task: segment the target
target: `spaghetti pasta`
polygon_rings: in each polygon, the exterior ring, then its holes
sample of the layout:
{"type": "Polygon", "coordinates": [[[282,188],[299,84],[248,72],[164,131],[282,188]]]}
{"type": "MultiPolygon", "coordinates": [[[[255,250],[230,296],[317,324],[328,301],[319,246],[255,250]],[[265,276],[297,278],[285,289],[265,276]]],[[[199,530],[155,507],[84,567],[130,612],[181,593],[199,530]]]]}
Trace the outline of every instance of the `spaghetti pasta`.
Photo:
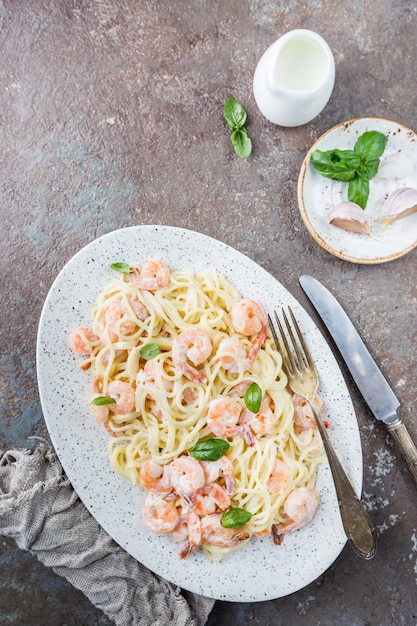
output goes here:
{"type": "Polygon", "coordinates": [[[142,267],[131,264],[120,278],[105,287],[97,297],[90,325],[72,333],[70,340],[73,349],[84,357],[80,367],[93,373],[93,408],[97,422],[102,422],[111,436],[109,458],[113,470],[154,495],[145,500],[144,521],[153,532],[171,532],[174,539],[185,542],[179,554],[183,558],[200,545],[211,559],[218,560],[253,537],[272,534],[278,544],[281,535],[305,524],[306,493],[314,495],[317,509],[319,498],[314,488],[318,464],[322,461],[322,447],[314,422],[309,420],[309,406],[289,393],[280,355],[267,328],[266,317],[260,304],[252,300],[243,300],[237,291],[224,277],[212,270],[194,274],[178,271],[170,272],[161,261],[150,261],[142,267]],[[207,460],[192,457],[194,445],[213,440],[226,442],[227,454],[207,460]],[[246,406],[247,390],[254,385],[261,395],[258,407],[246,406]],[[290,493],[300,512],[290,517],[286,505],[290,493]],[[225,524],[224,511],[236,512],[234,524],[225,524]],[[238,512],[244,512],[243,521],[239,521],[238,512]]]}

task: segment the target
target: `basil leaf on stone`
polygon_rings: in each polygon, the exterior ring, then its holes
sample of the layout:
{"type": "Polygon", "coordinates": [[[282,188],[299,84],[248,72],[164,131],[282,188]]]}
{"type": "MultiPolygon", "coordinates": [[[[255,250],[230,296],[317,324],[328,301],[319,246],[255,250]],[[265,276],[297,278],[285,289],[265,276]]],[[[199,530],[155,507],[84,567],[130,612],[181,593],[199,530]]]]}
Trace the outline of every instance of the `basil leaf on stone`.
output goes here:
{"type": "Polygon", "coordinates": [[[101,406],[114,403],[117,401],[113,398],[108,396],[98,396],[91,401],[90,404],[97,406],[101,406]]]}
{"type": "Polygon", "coordinates": [[[131,267],[127,264],[123,262],[115,262],[110,265],[111,269],[112,269],[120,273],[127,274],[131,273],[131,267]]]}
{"type": "Polygon", "coordinates": [[[222,515],[221,520],[221,525],[226,528],[237,528],[242,526],[246,524],[252,517],[252,513],[240,508],[230,508],[222,515]]]}
{"type": "Polygon", "coordinates": [[[257,413],[259,412],[262,400],[262,396],[263,396],[261,387],[257,383],[253,382],[247,390],[244,396],[244,401],[247,408],[253,413],[257,413]]]}
{"type": "Polygon", "coordinates": [[[232,132],[231,136],[231,140],[233,145],[236,152],[240,157],[245,159],[248,158],[251,153],[252,149],[252,142],[248,136],[245,128],[238,128],[232,132]]]}
{"type": "Polygon", "coordinates": [[[160,348],[159,344],[155,343],[148,343],[141,347],[140,350],[141,357],[146,360],[150,360],[154,358],[159,355],[161,351],[160,348]]]}
{"type": "Polygon", "coordinates": [[[226,454],[230,447],[230,445],[227,440],[213,438],[206,441],[199,442],[189,449],[189,452],[191,456],[200,461],[216,461],[226,454]]]}
{"type": "Polygon", "coordinates": [[[247,118],[246,112],[240,104],[233,98],[228,98],[224,106],[223,113],[231,133],[231,141],[237,154],[242,158],[248,158],[252,150],[252,143],[244,126],[246,122],[247,118]]]}
{"type": "Polygon", "coordinates": [[[246,111],[243,108],[234,98],[230,97],[225,103],[223,112],[226,120],[231,131],[240,128],[245,124],[247,117],[246,111]]]}

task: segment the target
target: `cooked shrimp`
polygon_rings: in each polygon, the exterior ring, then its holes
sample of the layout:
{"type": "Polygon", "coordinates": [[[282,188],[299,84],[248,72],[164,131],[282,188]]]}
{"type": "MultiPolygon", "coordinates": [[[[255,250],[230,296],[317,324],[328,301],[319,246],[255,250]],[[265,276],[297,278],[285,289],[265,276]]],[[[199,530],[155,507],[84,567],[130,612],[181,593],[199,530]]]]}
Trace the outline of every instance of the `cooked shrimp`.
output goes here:
{"type": "Polygon", "coordinates": [[[224,369],[233,373],[238,373],[241,367],[244,371],[248,369],[253,365],[253,361],[248,358],[246,348],[240,340],[235,337],[227,337],[221,341],[215,354],[220,357],[220,361],[224,369]]]}
{"type": "Polygon", "coordinates": [[[284,503],[284,510],[289,519],[279,526],[279,530],[280,534],[285,534],[298,529],[310,523],[317,511],[319,503],[319,498],[315,492],[305,487],[298,487],[289,493],[284,503]]]}
{"type": "Polygon", "coordinates": [[[226,492],[231,495],[235,490],[235,478],[233,464],[227,456],[223,456],[216,461],[202,461],[200,462],[203,467],[206,482],[209,483],[216,481],[220,476],[224,477],[226,492]]]}
{"type": "Polygon", "coordinates": [[[208,408],[207,423],[208,428],[218,437],[225,438],[238,434],[243,435],[248,445],[253,446],[255,442],[254,438],[248,426],[244,424],[239,424],[239,420],[242,409],[241,404],[235,399],[228,397],[220,397],[211,401],[208,408]]]}
{"type": "Polygon", "coordinates": [[[246,392],[253,382],[249,380],[245,380],[231,388],[228,393],[227,395],[230,397],[236,397],[243,398],[246,392]]]}
{"type": "MultiPolygon", "coordinates": [[[[293,394],[292,399],[294,406],[294,432],[296,435],[300,444],[304,450],[315,449],[322,447],[322,441],[310,404],[301,396],[297,394],[293,394]]],[[[314,401],[318,409],[320,409],[322,405],[322,401],[317,395],[314,401]]],[[[328,427],[328,423],[324,421],[325,426],[328,427]]]]}
{"type": "Polygon", "coordinates": [[[203,468],[197,460],[190,456],[182,456],[173,460],[170,465],[170,473],[171,483],[177,493],[191,506],[193,506],[190,496],[203,486],[205,482],[204,472],[203,468]]]}
{"type": "Polygon", "coordinates": [[[301,396],[297,394],[292,394],[292,400],[294,407],[294,423],[301,429],[309,429],[316,426],[316,424],[312,410],[310,405],[307,400],[301,396]]]}
{"type": "Polygon", "coordinates": [[[268,491],[272,493],[279,493],[288,483],[291,477],[291,473],[289,468],[285,462],[279,459],[275,459],[273,464],[272,471],[266,484],[268,491]]]}
{"type": "Polygon", "coordinates": [[[208,483],[198,490],[192,495],[192,500],[195,505],[194,511],[201,516],[207,515],[221,511],[224,511],[230,507],[231,502],[230,497],[226,490],[214,481],[213,483],[208,483]]]}
{"type": "Polygon", "coordinates": [[[185,511],[181,514],[179,523],[181,524],[184,537],[186,540],[179,553],[179,557],[182,559],[186,558],[191,552],[201,544],[202,535],[201,530],[201,522],[199,516],[193,511],[185,511]]]}
{"type": "Polygon", "coordinates": [[[215,513],[201,518],[202,543],[208,543],[220,547],[234,547],[250,538],[250,534],[246,532],[237,532],[233,529],[223,527],[221,524],[222,513],[215,513]]]}
{"type": "Polygon", "coordinates": [[[195,388],[186,386],[188,387],[184,387],[182,394],[182,402],[183,406],[188,406],[186,407],[193,405],[197,400],[199,396],[198,392],[195,388]]]}
{"type": "Polygon", "coordinates": [[[129,281],[134,283],[141,289],[149,291],[155,291],[160,288],[167,286],[170,279],[170,271],[166,265],[160,260],[150,260],[143,265],[143,267],[139,270],[135,268],[129,276],[129,281]]]}
{"type": "Polygon", "coordinates": [[[174,502],[166,499],[161,495],[150,492],[149,491],[145,498],[143,509],[144,520],[147,527],[154,533],[160,533],[171,532],[177,525],[179,518],[179,514],[174,502]]]}
{"type": "Polygon", "coordinates": [[[155,363],[151,361],[146,361],[145,366],[137,373],[136,380],[137,384],[147,384],[151,385],[156,388],[163,390],[167,392],[171,392],[173,387],[173,382],[159,374],[155,363]]]}
{"type": "Polygon", "coordinates": [[[267,317],[261,305],[257,301],[248,299],[243,299],[232,308],[231,314],[232,324],[237,332],[246,336],[256,335],[248,354],[248,358],[253,364],[261,347],[265,343],[267,336],[267,317]]]}
{"type": "Polygon", "coordinates": [[[265,336],[266,340],[267,326],[267,317],[261,305],[256,300],[244,299],[240,301],[232,308],[231,315],[232,322],[234,327],[237,332],[246,336],[257,335],[265,336]]]}
{"type": "Polygon", "coordinates": [[[105,364],[109,363],[110,359],[112,358],[116,358],[121,355],[123,354],[124,350],[120,349],[116,349],[118,350],[114,350],[114,352],[109,352],[104,355],[102,362],[105,364]]]}
{"type": "Polygon", "coordinates": [[[127,303],[120,299],[114,300],[109,306],[104,315],[105,324],[110,334],[112,341],[117,340],[119,334],[124,335],[132,334],[137,328],[137,324],[135,317],[141,321],[145,321],[149,316],[147,309],[140,301],[130,298],[127,303]]]}
{"type": "Polygon", "coordinates": [[[312,427],[314,428],[298,430],[297,428],[294,429],[297,439],[298,447],[305,452],[319,450],[323,445],[321,436],[317,427],[312,427]]]}
{"type": "Polygon", "coordinates": [[[133,411],[135,404],[135,391],[129,383],[118,380],[114,380],[109,383],[108,388],[108,395],[116,400],[116,402],[108,405],[110,411],[118,415],[123,415],[133,411]]]}
{"type": "MultiPolygon", "coordinates": [[[[91,407],[95,418],[96,423],[102,423],[106,424],[108,420],[109,414],[109,405],[105,405],[97,406],[91,403],[91,407]]],[[[93,382],[91,391],[90,402],[96,398],[104,395],[100,391],[100,386],[99,377],[95,375],[93,382]]]]}
{"type": "Polygon", "coordinates": [[[170,479],[170,464],[162,465],[155,462],[151,459],[147,459],[141,469],[139,475],[143,486],[147,489],[157,493],[169,493],[173,490],[170,479]]]}
{"type": "Polygon", "coordinates": [[[257,434],[263,434],[269,431],[275,423],[276,418],[274,413],[269,406],[270,398],[266,393],[262,400],[259,412],[255,414],[246,408],[243,409],[240,418],[239,423],[250,427],[253,432],[257,434]]]}
{"type": "Polygon", "coordinates": [[[92,348],[91,343],[97,342],[100,339],[93,332],[91,328],[87,327],[81,327],[72,331],[69,337],[69,343],[71,348],[75,353],[83,356],[87,356],[91,354],[92,348]]]}
{"type": "Polygon", "coordinates": [[[201,383],[206,383],[206,377],[188,363],[187,359],[196,366],[200,365],[210,356],[212,349],[212,344],[210,338],[204,332],[197,330],[185,331],[175,338],[172,345],[172,359],[175,367],[190,380],[201,383]]]}

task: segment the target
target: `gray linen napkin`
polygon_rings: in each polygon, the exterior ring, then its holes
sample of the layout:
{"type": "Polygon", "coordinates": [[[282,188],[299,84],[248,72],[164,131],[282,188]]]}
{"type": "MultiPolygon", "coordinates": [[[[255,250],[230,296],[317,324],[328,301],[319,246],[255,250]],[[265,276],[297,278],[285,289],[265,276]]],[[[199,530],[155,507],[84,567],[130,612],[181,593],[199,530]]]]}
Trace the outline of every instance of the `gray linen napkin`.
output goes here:
{"type": "Polygon", "coordinates": [[[99,525],[83,505],[66,477],[56,456],[46,443],[41,440],[32,453],[23,449],[0,452],[0,535],[14,538],[20,548],[31,552],[43,563],[65,578],[75,587],[79,589],[118,626],[204,626],[215,600],[184,591],[154,574],[125,552],[99,525]]]}

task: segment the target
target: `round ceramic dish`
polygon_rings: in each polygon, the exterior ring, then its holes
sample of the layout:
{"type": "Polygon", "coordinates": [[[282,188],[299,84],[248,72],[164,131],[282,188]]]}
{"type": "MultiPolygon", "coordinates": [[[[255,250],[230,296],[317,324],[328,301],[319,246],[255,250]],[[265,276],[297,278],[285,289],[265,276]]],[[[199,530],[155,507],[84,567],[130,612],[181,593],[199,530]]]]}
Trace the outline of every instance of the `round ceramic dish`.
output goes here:
{"type": "Polygon", "coordinates": [[[417,187],[417,144],[415,132],[399,123],[391,120],[375,117],[367,117],[346,121],[332,128],[316,141],[308,152],[302,164],[298,180],[298,200],[300,213],[309,232],[319,245],[335,256],[348,261],[360,264],[375,264],[390,261],[405,255],[417,246],[417,213],[381,229],[381,213],[383,205],[388,195],[399,187],[417,187]],[[387,179],[378,177],[378,173],[370,182],[370,193],[365,211],[371,230],[371,235],[348,232],[330,224],[328,220],[328,210],[347,199],[348,184],[324,177],[315,170],[311,163],[311,155],[314,150],[352,149],[358,137],[366,131],[379,130],[389,138],[381,161],[399,151],[407,155],[414,164],[414,172],[401,179],[387,179]]]}
{"type": "Polygon", "coordinates": [[[317,487],[322,499],[318,512],[310,525],[287,536],[281,546],[274,546],[271,538],[253,539],[242,548],[228,555],[219,563],[212,563],[199,549],[183,560],[178,558],[179,545],[168,536],[152,534],[143,523],[141,509],[144,491],[112,472],[107,455],[108,437],[102,425],[95,424],[88,402],[91,386],[91,373],[79,370],[80,359],[71,352],[67,337],[73,328],[88,324],[96,296],[105,285],[117,279],[109,264],[118,261],[142,263],[151,258],[160,258],[171,268],[195,272],[213,267],[237,287],[243,296],[258,299],[269,313],[285,305],[291,306],[307,339],[320,376],[320,394],[324,402],[324,415],[331,425],[330,437],[358,494],[361,490],[362,476],[361,443],[356,419],[346,385],[331,350],[310,318],[286,289],[268,273],[247,257],[225,244],[196,232],[163,226],[139,226],[113,232],[94,241],[78,252],[59,274],[49,292],[41,314],[37,347],[37,364],[39,388],[44,415],[53,444],[69,479],[85,505],[101,525],[125,550],[151,570],[184,589],[218,599],[243,602],[267,600],[287,595],[309,584],[325,571],[336,559],[346,543],[330,471],[326,463],[319,468],[317,487]]]}

